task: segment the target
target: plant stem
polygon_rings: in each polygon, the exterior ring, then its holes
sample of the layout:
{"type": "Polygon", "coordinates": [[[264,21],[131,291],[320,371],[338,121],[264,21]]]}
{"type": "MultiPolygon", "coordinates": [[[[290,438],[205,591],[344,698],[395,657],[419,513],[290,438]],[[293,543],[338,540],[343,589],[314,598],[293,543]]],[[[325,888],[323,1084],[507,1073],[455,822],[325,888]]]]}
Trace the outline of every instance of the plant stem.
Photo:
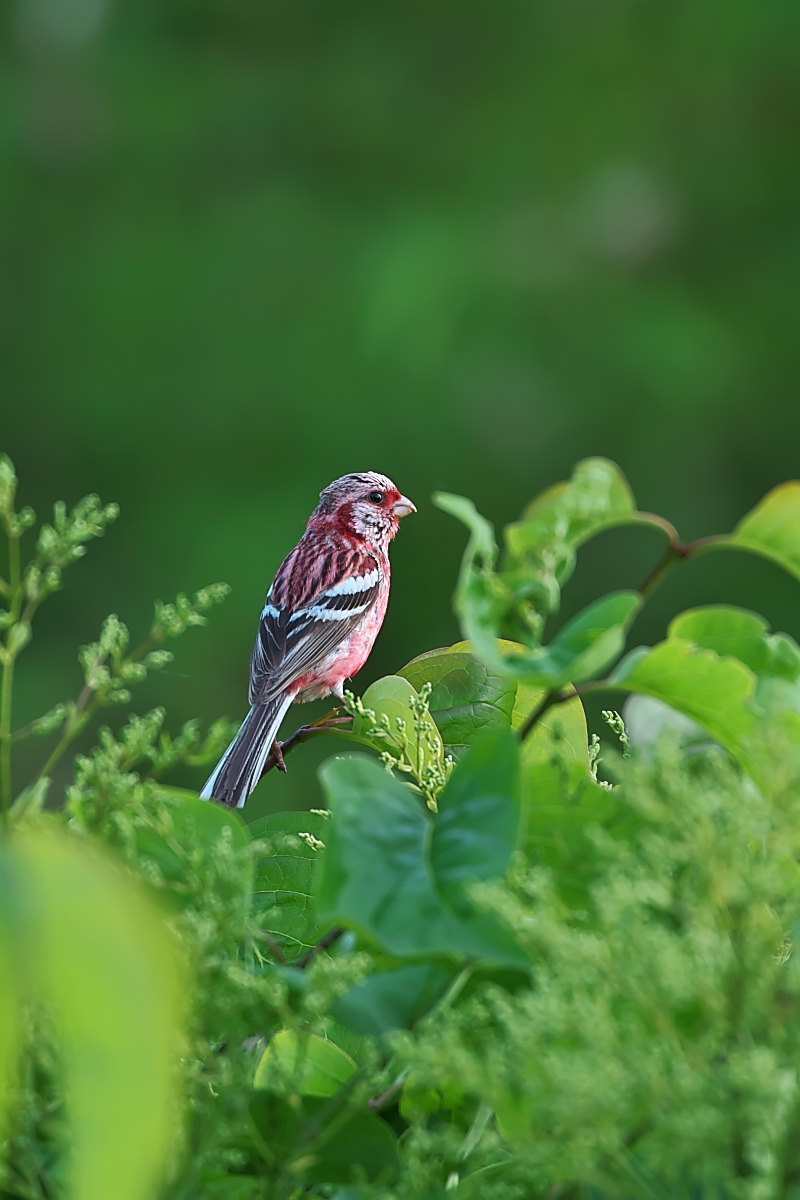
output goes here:
{"type": "Polygon", "coordinates": [[[19,535],[9,531],[8,537],[9,549],[9,590],[10,598],[8,631],[2,669],[2,687],[0,691],[0,809],[4,824],[13,798],[12,759],[11,736],[13,697],[14,654],[9,648],[12,632],[18,620],[22,597],[19,535]]]}

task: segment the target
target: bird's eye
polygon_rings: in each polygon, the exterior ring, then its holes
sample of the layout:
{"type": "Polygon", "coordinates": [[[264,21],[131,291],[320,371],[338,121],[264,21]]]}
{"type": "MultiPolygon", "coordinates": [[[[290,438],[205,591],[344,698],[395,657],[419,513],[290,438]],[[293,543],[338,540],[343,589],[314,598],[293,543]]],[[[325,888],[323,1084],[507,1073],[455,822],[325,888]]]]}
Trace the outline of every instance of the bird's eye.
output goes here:
{"type": "Polygon", "coordinates": [[[385,498],[385,494],[382,491],[376,490],[369,493],[368,498],[369,501],[377,505],[382,504],[385,498]]]}

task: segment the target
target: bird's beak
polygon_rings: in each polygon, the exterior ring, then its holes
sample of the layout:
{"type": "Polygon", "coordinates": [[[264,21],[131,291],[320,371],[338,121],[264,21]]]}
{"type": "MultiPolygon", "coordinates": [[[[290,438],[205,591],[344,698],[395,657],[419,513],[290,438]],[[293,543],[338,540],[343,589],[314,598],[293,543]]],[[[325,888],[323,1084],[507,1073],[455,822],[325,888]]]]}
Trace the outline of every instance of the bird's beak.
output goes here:
{"type": "Polygon", "coordinates": [[[396,517],[401,518],[417,511],[416,506],[406,496],[401,496],[399,500],[392,505],[392,512],[396,517]]]}

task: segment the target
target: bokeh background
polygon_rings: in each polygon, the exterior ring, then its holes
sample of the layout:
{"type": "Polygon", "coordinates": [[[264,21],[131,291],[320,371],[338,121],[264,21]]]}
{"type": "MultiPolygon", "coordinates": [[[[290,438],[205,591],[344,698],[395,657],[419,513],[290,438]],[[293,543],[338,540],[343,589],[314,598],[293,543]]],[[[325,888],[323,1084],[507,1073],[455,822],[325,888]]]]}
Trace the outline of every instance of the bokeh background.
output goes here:
{"type": "MultiPolygon", "coordinates": [[[[53,500],[95,491],[122,504],[122,518],[48,605],[20,673],[20,722],[80,687],[74,648],[95,636],[103,615],[116,610],[138,633],[149,621],[152,600],[223,578],[234,590],[206,631],[186,634],[172,673],[147,685],[141,704],[167,703],[171,722],[243,713],[249,652],[265,590],[278,563],[300,535],[320,488],[343,472],[373,468],[389,473],[420,506],[395,543],[395,588],[386,626],[360,685],[459,635],[449,607],[464,532],[428,502],[437,487],[468,494],[498,524],[513,518],[528,499],[587,454],[605,454],[622,464],[643,507],[667,514],[687,537],[728,529],[771,485],[798,474],[800,7],[795,0],[503,0],[408,0],[396,5],[364,0],[12,0],[4,5],[0,100],[0,440],[22,475],[22,498],[45,514],[53,500]]],[[[719,554],[692,564],[669,581],[638,625],[637,638],[657,638],[671,613],[691,603],[729,599],[763,611],[775,625],[800,635],[797,586],[764,562],[719,554]]],[[[639,582],[661,549],[652,534],[624,531],[592,543],[566,596],[567,613],[606,590],[639,582]]],[[[313,766],[329,745],[295,754],[286,780],[273,775],[253,800],[255,810],[317,803],[313,766]]]]}

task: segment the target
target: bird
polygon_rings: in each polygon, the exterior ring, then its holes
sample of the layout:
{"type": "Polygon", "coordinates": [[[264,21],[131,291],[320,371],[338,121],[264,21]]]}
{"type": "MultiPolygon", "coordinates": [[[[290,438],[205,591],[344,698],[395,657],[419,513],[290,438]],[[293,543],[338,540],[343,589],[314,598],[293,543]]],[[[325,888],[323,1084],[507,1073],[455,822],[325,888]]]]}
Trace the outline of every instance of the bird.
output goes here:
{"type": "Polygon", "coordinates": [[[398,531],[400,518],[416,512],[416,506],[383,474],[371,471],[346,474],[323,489],[301,540],[283,561],[267,594],[250,663],[249,712],[199,795],[232,808],[242,808],[258,782],[272,750],[283,765],[276,733],[291,703],[312,701],[331,694],[343,700],[343,683],[364,666],[384,620],[390,591],[389,545],[398,531]]]}

